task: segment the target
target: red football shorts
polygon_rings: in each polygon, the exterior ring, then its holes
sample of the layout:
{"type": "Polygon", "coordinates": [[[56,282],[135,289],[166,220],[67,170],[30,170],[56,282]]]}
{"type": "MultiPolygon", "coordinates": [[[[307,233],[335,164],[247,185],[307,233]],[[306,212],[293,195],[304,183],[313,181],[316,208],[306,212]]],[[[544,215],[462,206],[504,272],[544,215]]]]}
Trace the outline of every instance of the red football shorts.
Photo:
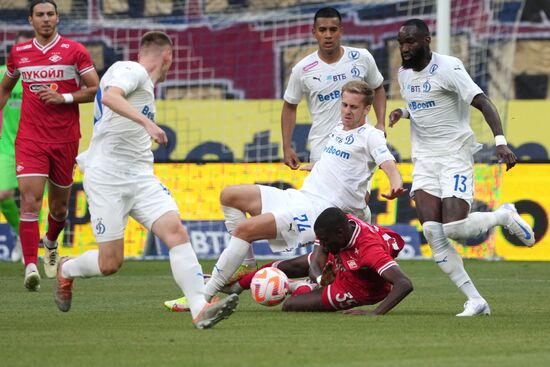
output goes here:
{"type": "Polygon", "coordinates": [[[27,176],[46,176],[55,185],[61,187],[68,187],[72,185],[79,142],[57,143],[43,143],[32,140],[17,138],[15,142],[16,176],[19,178],[27,176]]]}
{"type": "Polygon", "coordinates": [[[336,278],[333,283],[323,288],[322,301],[327,310],[344,310],[359,306],[376,304],[386,298],[391,289],[391,284],[382,279],[376,282],[371,282],[359,277],[352,272],[348,271],[344,272],[338,271],[336,278]]]}

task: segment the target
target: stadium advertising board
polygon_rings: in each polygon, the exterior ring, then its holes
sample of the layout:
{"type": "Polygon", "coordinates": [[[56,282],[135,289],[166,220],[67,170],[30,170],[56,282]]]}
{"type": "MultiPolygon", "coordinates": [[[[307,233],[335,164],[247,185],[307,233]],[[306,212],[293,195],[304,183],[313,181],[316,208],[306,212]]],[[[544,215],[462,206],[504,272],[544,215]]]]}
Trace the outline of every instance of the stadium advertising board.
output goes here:
{"type": "MultiPolygon", "coordinates": [[[[218,100],[214,101],[192,100],[166,100],[157,102],[157,122],[166,130],[169,140],[168,147],[155,147],[155,158],[157,162],[196,162],[203,160],[226,162],[277,162],[282,156],[281,131],[280,122],[282,100],[240,100],[236,101],[218,100]]],[[[550,149],[550,132],[539,129],[546,124],[545,116],[550,116],[550,104],[546,101],[510,101],[508,107],[507,140],[517,155],[527,160],[548,161],[550,149]]],[[[389,144],[399,161],[410,160],[411,145],[408,120],[403,120],[392,128],[387,130],[389,144]]],[[[294,134],[294,145],[298,154],[307,155],[307,147],[306,143],[311,121],[305,103],[300,103],[297,112],[297,124],[294,134]]],[[[488,145],[487,149],[493,153],[493,137],[478,111],[473,108],[472,115],[472,125],[479,141],[488,145]]],[[[80,146],[83,150],[88,146],[93,126],[93,113],[91,104],[81,105],[82,138],[80,146]]],[[[403,107],[403,103],[399,101],[388,101],[388,112],[394,108],[403,107]]],[[[375,119],[372,111],[368,118],[375,119]]]]}
{"type": "MultiPolygon", "coordinates": [[[[223,217],[218,200],[221,189],[228,184],[259,183],[273,185],[283,188],[300,186],[306,172],[290,170],[281,163],[247,164],[155,164],[156,173],[171,191],[179,206],[181,217],[188,226],[195,249],[201,258],[216,258],[227,243],[228,237],[223,227],[223,217]]],[[[502,258],[508,260],[550,260],[550,239],[547,234],[550,205],[550,194],[547,189],[550,175],[550,164],[522,164],[505,173],[500,172],[500,166],[476,165],[476,201],[473,209],[488,210],[505,202],[514,202],[519,211],[534,227],[537,243],[533,248],[529,249],[516,242],[506,231],[498,227],[491,235],[472,240],[466,244],[457,244],[457,248],[464,257],[485,258],[502,258]],[[500,185],[500,190],[493,190],[495,184],[500,185]]],[[[405,237],[409,246],[405,256],[430,256],[429,247],[425,243],[412,201],[407,195],[391,202],[384,200],[380,194],[388,190],[387,180],[381,171],[377,171],[373,179],[371,206],[376,223],[385,226],[392,226],[405,237]]],[[[74,256],[96,247],[89,222],[89,215],[82,185],[82,175],[77,172],[70,204],[69,225],[62,235],[61,255],[74,256]]],[[[137,223],[131,219],[125,234],[125,255],[129,257],[160,256],[166,255],[166,250],[137,223]]],[[[12,243],[8,225],[0,225],[0,256],[8,258],[12,243]]],[[[406,186],[410,189],[412,168],[411,164],[399,164],[406,186]]],[[[259,256],[272,257],[265,243],[256,245],[259,256]]],[[[41,233],[45,232],[46,220],[41,221],[41,233]]]]}

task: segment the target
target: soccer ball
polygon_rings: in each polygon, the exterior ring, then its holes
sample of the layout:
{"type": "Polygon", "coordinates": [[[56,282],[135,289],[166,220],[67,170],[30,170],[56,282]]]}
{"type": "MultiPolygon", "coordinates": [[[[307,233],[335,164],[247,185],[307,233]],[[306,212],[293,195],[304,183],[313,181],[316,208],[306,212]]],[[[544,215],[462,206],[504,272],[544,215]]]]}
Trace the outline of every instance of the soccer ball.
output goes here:
{"type": "Polygon", "coordinates": [[[266,306],[273,306],[282,302],[287,294],[289,285],[288,278],[282,271],[274,267],[269,267],[258,270],[252,279],[250,288],[252,297],[259,304],[266,306]]]}

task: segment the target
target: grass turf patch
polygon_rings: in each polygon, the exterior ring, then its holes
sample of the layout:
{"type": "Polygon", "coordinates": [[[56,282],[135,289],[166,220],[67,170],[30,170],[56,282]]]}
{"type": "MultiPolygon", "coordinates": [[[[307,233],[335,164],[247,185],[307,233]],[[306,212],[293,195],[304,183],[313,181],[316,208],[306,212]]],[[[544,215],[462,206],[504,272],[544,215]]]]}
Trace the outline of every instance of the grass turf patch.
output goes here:
{"type": "MultiPolygon", "coordinates": [[[[401,266],[416,286],[414,292],[385,317],[348,316],[338,313],[282,313],[279,306],[270,308],[254,304],[248,291],[243,293],[236,313],[211,330],[197,330],[192,327],[190,313],[168,313],[163,307],[163,301],[181,296],[171,276],[169,263],[165,261],[125,262],[121,271],[112,277],[76,280],[72,310],[67,313],[59,313],[53,301],[54,280],[43,278],[40,293],[30,293],[23,287],[23,270],[21,264],[0,263],[1,304],[0,313],[0,330],[2,341],[0,364],[4,366],[159,366],[176,364],[186,366],[396,366],[546,366],[550,364],[550,348],[547,337],[550,333],[550,264],[540,262],[498,262],[466,261],[466,267],[477,287],[491,305],[491,317],[458,318],[453,315],[462,311],[464,297],[432,261],[402,261],[401,266]]],[[[203,263],[204,270],[210,272],[213,262],[203,263]]]]}

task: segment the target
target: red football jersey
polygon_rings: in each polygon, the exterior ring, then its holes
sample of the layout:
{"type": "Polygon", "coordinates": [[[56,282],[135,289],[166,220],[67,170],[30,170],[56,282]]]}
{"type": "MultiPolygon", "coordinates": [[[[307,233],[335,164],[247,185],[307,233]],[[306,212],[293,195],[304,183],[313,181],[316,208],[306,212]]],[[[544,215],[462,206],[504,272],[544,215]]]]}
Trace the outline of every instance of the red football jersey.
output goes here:
{"type": "Polygon", "coordinates": [[[46,104],[41,101],[37,93],[44,85],[60,93],[72,93],[80,89],[80,76],[95,69],[86,47],[79,43],[57,35],[47,46],[40,45],[35,39],[18,45],[12,48],[8,59],[6,75],[13,78],[22,77],[23,97],[18,137],[48,143],[58,143],[78,141],[80,137],[79,114],[78,104],[46,104]]]}
{"type": "Polygon", "coordinates": [[[338,254],[334,256],[338,271],[351,271],[363,279],[375,282],[382,281],[380,274],[385,270],[397,264],[394,259],[404,247],[404,241],[399,234],[387,228],[371,225],[351,215],[348,215],[349,220],[355,222],[356,226],[352,237],[347,247],[341,250],[338,254]]]}

